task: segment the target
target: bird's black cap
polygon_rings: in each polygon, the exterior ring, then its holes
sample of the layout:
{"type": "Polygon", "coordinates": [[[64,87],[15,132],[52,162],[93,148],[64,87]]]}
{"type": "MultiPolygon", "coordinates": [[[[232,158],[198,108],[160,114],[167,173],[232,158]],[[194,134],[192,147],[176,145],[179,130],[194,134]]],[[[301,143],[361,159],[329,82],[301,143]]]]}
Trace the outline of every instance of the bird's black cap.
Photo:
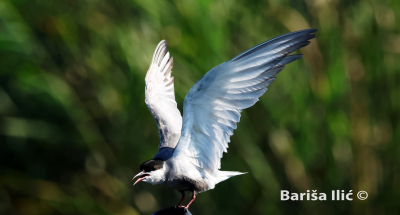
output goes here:
{"type": "Polygon", "coordinates": [[[164,164],[164,161],[156,159],[157,160],[149,160],[145,162],[140,165],[140,170],[146,172],[154,171],[162,168],[164,164]]]}

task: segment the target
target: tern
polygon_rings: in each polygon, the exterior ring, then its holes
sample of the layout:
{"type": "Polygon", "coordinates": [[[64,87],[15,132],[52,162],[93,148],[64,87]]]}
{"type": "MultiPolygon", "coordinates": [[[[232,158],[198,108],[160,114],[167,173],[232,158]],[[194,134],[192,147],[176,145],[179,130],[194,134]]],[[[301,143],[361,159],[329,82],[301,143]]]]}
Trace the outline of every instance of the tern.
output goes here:
{"type": "Polygon", "coordinates": [[[174,92],[174,79],[171,75],[173,64],[173,59],[167,51],[166,41],[161,41],[157,46],[145,78],[145,102],[158,125],[160,141],[158,152],[152,159],[140,164],[140,171],[133,179],[138,178],[134,185],[142,181],[155,185],[159,184],[168,186],[181,192],[182,197],[177,206],[182,208],[181,204],[185,198],[185,192],[193,192],[192,198],[185,208],[188,209],[195,199],[197,194],[214,188],[219,183],[231,177],[243,174],[242,172],[226,171],[220,171],[223,152],[227,152],[228,145],[230,138],[240,119],[241,111],[254,105],[267,90],[268,86],[276,79],[275,75],[281,71],[286,64],[302,58],[302,54],[289,54],[309,44],[311,39],[315,37],[316,29],[308,29],[282,35],[264,42],[213,68],[194,84],[185,97],[183,109],[183,119],[177,107],[174,92]]]}

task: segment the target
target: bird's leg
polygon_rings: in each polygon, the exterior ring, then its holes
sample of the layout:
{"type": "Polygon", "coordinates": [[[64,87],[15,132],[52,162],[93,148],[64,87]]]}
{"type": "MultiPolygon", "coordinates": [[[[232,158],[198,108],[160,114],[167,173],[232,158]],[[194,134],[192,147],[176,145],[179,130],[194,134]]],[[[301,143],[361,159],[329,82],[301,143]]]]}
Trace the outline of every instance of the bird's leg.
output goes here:
{"type": "Polygon", "coordinates": [[[180,201],[177,205],[177,207],[184,207],[180,205],[182,204],[181,203],[184,201],[185,197],[185,193],[183,192],[182,192],[181,191],[182,197],[180,201]]]}
{"type": "Polygon", "coordinates": [[[188,210],[190,205],[192,204],[196,197],[196,195],[194,191],[193,192],[192,199],[191,200],[185,208],[188,210]]]}

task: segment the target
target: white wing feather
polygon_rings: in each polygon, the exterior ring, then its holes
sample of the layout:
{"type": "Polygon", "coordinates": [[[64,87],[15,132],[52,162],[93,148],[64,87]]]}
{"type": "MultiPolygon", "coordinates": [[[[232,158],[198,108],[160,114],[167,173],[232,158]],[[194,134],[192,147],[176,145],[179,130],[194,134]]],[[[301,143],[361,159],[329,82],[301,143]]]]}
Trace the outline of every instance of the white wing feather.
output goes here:
{"type": "Polygon", "coordinates": [[[145,96],[145,101],[157,124],[159,129],[160,142],[159,149],[166,148],[174,148],[178,142],[180,137],[182,125],[182,118],[177,106],[174,93],[174,79],[171,75],[171,70],[173,66],[173,59],[167,51],[167,45],[164,39],[158,45],[156,49],[149,69],[146,75],[145,81],[146,85],[145,96]]]}
{"type": "Polygon", "coordinates": [[[220,159],[222,158],[223,152],[227,152],[228,145],[230,138],[240,119],[240,114],[241,110],[251,107],[257,102],[259,97],[267,91],[267,86],[271,84],[275,79],[275,75],[283,69],[285,64],[289,63],[302,57],[302,55],[287,55],[292,52],[309,44],[309,40],[315,37],[316,29],[311,29],[291,33],[272,39],[252,48],[230,60],[212,69],[199,80],[190,90],[185,99],[183,121],[184,123],[180,140],[174,152],[174,157],[183,156],[189,159],[191,163],[204,170],[209,174],[216,175],[220,174],[220,159]]]}

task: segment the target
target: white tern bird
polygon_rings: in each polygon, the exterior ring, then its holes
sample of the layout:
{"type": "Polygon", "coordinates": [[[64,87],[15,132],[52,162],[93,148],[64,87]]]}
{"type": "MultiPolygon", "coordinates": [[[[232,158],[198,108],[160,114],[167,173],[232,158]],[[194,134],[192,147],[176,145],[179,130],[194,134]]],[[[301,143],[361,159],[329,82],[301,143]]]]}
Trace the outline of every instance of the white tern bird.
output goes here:
{"type": "Polygon", "coordinates": [[[185,192],[193,192],[192,199],[186,206],[187,210],[195,199],[197,194],[214,188],[216,184],[229,178],[244,173],[229,171],[219,171],[223,152],[227,152],[228,144],[239,120],[241,111],[254,105],[263,94],[267,91],[267,87],[275,80],[275,75],[283,69],[285,65],[303,57],[301,54],[288,55],[291,53],[309,44],[309,40],[315,37],[316,29],[308,29],[282,35],[262,43],[215,67],[203,76],[190,90],[184,99],[183,119],[177,107],[174,92],[174,79],[171,75],[171,70],[173,66],[173,59],[167,51],[167,45],[164,40],[159,43],[156,49],[149,69],[145,79],[145,101],[159,128],[160,143],[158,152],[153,159],[140,164],[140,172],[133,179],[138,178],[134,185],[142,181],[152,184],[162,184],[173,188],[181,192],[182,198],[178,204],[179,208],[185,197],[185,192]]]}

